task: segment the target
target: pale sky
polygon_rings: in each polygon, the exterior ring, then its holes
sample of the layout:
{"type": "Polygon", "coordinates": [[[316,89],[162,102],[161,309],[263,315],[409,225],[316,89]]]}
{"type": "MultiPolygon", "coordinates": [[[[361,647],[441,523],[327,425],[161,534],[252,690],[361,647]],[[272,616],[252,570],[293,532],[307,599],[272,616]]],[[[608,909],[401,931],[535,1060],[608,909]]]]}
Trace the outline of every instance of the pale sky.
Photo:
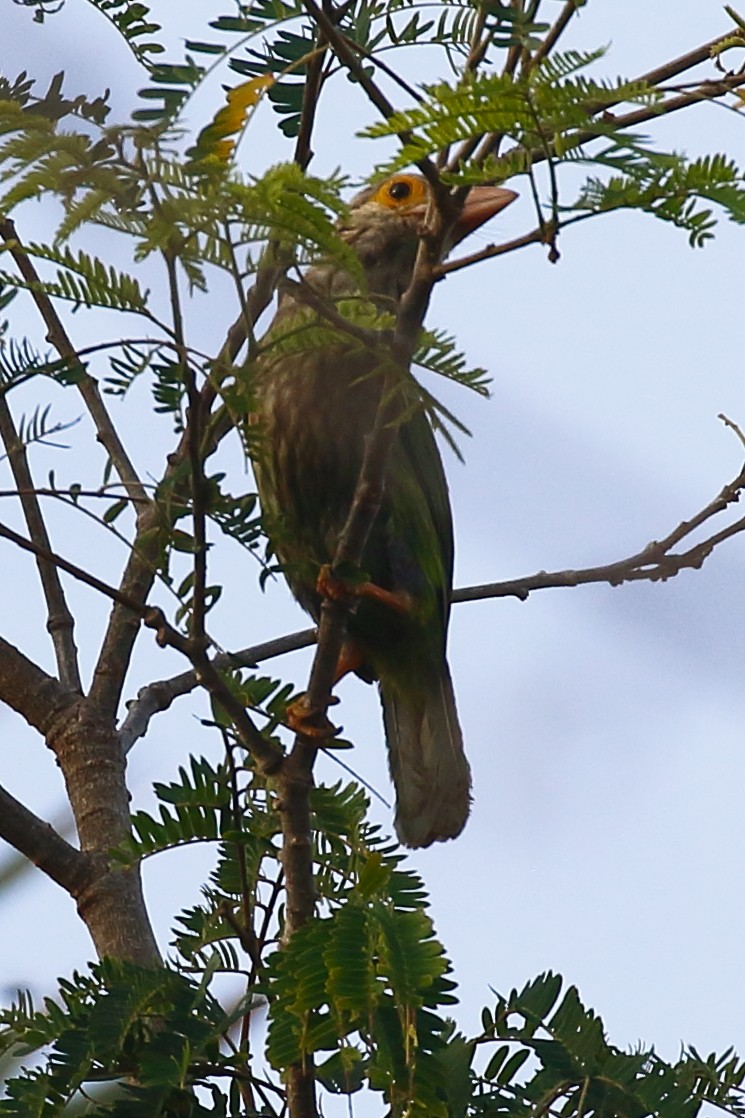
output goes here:
{"type": "MultiPolygon", "coordinates": [[[[431,893],[433,916],[461,987],[457,1023],[468,1035],[478,1032],[480,1007],[546,969],[559,970],[603,1018],[611,1041],[623,1047],[643,1042],[671,1060],[685,1041],[702,1052],[745,1047],[740,864],[744,848],[745,605],[740,589],[745,537],[725,543],[699,572],[685,572],[667,583],[540,591],[524,603],[508,600],[454,607],[449,656],[474,780],[473,816],[461,839],[412,855],[431,893]]],[[[457,586],[609,562],[637,551],[701,509],[740,470],[744,448],[716,417],[721,411],[745,426],[741,298],[742,229],[724,224],[704,251],[689,248],[685,234],[643,215],[618,214],[567,230],[556,266],[536,246],[460,274],[439,288],[429,322],[455,331],[472,363],[487,366],[495,380],[489,403],[451,385],[437,390],[474,433],[464,445],[465,467],[444,451],[456,522],[457,586]]],[[[11,78],[21,66],[42,80],[65,67],[74,93],[116,83],[115,103],[125,112],[143,80],[104,21],[78,0],[42,27],[6,0],[0,71],[11,78]]],[[[684,6],[677,0],[591,0],[566,46],[612,45],[605,72],[632,76],[706,41],[728,26],[716,0],[684,6]]],[[[23,877],[0,919],[4,996],[21,984],[45,994],[56,977],[84,964],[92,949],[67,897],[35,871],[23,877]]],[[[256,568],[234,549],[215,564],[232,588],[214,619],[222,646],[236,648],[309,624],[280,583],[260,594],[256,568]]],[[[219,746],[194,720],[208,709],[201,699],[185,699],[174,723],[167,714],[136,747],[131,762],[135,807],[151,805],[151,780],[170,780],[190,749],[216,756],[219,746]]],[[[1,711],[0,781],[44,817],[53,818],[61,804],[59,775],[49,754],[12,714],[1,711]]],[[[317,133],[313,171],[323,175],[338,165],[360,177],[384,154],[377,144],[354,139],[353,130],[376,118],[357,91],[342,81],[337,102],[317,133]]],[[[3,544],[2,613],[8,638],[51,668],[32,563],[3,544]]],[[[174,912],[197,901],[208,852],[191,850],[168,854],[146,865],[145,879],[163,949],[174,912]]],[[[358,747],[350,763],[390,800],[377,696],[352,678],[341,685],[339,717],[358,747]]],[[[703,107],[657,124],[658,143],[693,153],[742,150],[744,121],[722,108],[703,107]]],[[[118,546],[56,509],[51,516],[57,550],[82,563],[96,548],[104,577],[115,579],[125,553],[118,546]]],[[[123,419],[137,462],[156,473],[169,446],[167,422],[149,420],[146,393],[134,392],[123,419]]],[[[31,457],[40,482],[53,467],[59,479],[99,482],[102,456],[84,451],[89,432],[85,421],[68,434],[76,453],[39,451],[31,457]]],[[[289,156],[267,114],[241,148],[247,172],[289,156]]],[[[109,608],[86,589],[70,586],[82,646],[99,638],[109,608]]],[[[205,37],[201,2],[152,4],[175,36],[205,37]]],[[[521,198],[480,235],[482,242],[519,236],[535,224],[526,189],[521,198]]],[[[143,653],[127,692],[184,666],[142,636],[143,653]]],[[[222,307],[198,305],[194,330],[204,344],[214,344],[227,322],[222,307]]],[[[309,660],[302,652],[267,667],[303,685],[309,660]]],[[[26,239],[42,239],[46,213],[37,205],[18,218],[26,239]]],[[[227,454],[235,492],[248,485],[237,453],[227,454]]],[[[55,393],[58,418],[80,415],[77,400],[55,393]]],[[[74,339],[89,338],[83,313],[71,319],[74,339]]],[[[333,762],[320,758],[318,779],[338,780],[333,762]]],[[[213,109],[208,97],[193,109],[198,128],[213,109]]],[[[42,345],[42,332],[30,313],[24,327],[42,345]]],[[[388,827],[391,814],[376,803],[373,816],[388,827]]],[[[344,1100],[327,1105],[328,1115],[347,1113],[344,1100]]],[[[4,499],[0,516],[11,522],[10,503],[4,499]]]]}

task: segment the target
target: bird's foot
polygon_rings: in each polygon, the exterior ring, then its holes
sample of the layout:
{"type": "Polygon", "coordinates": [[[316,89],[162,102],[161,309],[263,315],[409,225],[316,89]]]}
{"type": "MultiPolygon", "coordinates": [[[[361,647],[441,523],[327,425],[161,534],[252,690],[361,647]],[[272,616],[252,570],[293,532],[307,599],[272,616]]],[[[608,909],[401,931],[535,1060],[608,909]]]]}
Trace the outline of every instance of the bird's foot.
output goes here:
{"type": "Polygon", "coordinates": [[[353,603],[355,599],[366,598],[383,604],[401,614],[410,613],[413,607],[413,599],[407,592],[386,590],[369,581],[350,583],[339,578],[334,573],[330,565],[323,565],[319,572],[316,585],[317,593],[323,598],[348,604],[353,603]]]}
{"type": "MultiPolygon", "coordinates": [[[[310,704],[307,694],[303,694],[287,705],[285,713],[285,722],[293,732],[320,746],[326,741],[340,734],[341,728],[334,725],[327,716],[326,712],[310,704]]],[[[332,697],[330,703],[335,705],[339,701],[336,697],[332,697]]]]}
{"type": "Polygon", "coordinates": [[[336,602],[351,605],[358,593],[358,587],[343,580],[334,574],[331,565],[325,564],[320,567],[316,584],[316,590],[320,597],[336,602]]]}

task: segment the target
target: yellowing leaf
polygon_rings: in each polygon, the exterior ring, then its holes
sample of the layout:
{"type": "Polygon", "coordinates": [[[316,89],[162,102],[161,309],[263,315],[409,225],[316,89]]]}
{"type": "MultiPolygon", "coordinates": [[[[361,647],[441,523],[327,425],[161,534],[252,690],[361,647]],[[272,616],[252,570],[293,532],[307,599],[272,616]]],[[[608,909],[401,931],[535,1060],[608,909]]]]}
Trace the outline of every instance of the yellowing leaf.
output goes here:
{"type": "Polygon", "coordinates": [[[260,75],[226,91],[226,103],[218,110],[213,119],[200,133],[194,146],[188,150],[187,155],[193,163],[227,163],[231,156],[236,142],[228,137],[234,137],[243,130],[246,124],[249,111],[255,107],[265,90],[273,84],[274,78],[270,75],[260,75]]]}
{"type": "Polygon", "coordinates": [[[273,84],[274,78],[270,75],[262,75],[251,79],[229,90],[227,94],[228,106],[239,106],[245,109],[252,107],[258,102],[262,93],[273,84]]]}

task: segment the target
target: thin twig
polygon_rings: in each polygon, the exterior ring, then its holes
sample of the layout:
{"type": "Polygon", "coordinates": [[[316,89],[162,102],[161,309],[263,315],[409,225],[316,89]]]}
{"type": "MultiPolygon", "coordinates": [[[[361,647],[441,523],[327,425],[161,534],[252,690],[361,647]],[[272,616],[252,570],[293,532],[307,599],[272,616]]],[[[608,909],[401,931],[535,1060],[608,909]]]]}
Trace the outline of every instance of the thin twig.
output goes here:
{"type": "Polygon", "coordinates": [[[0,537],[7,539],[22,549],[29,552],[42,561],[53,565],[117,603],[142,618],[147,610],[138,600],[119,590],[55,553],[48,548],[22,536],[7,526],[0,523],[0,537]]]}
{"type": "MultiPolygon", "coordinates": [[[[60,500],[66,504],[72,504],[80,498],[101,499],[111,501],[112,497],[119,496],[114,491],[123,484],[119,482],[112,482],[95,490],[88,490],[80,488],[56,489],[51,489],[47,487],[31,485],[9,490],[0,489],[0,498],[16,498],[31,494],[37,497],[50,497],[60,500]]],[[[126,501],[136,505],[138,500],[128,497],[121,497],[122,501],[126,501]]]]}
{"type": "Polygon", "coordinates": [[[163,255],[167,274],[172,318],[177,349],[180,378],[186,391],[188,402],[186,425],[184,434],[188,445],[189,475],[194,548],[193,553],[193,580],[190,619],[190,636],[195,643],[206,646],[205,630],[207,558],[205,482],[203,464],[202,427],[202,401],[195,374],[187,356],[176,259],[171,252],[165,251],[163,255]]]}
{"type": "MultiPolygon", "coordinates": [[[[337,58],[359,84],[369,99],[386,120],[395,115],[395,108],[366,71],[345,36],[341,33],[327,13],[312,0],[302,0],[304,8],[317,27],[321,30],[337,58]]],[[[435,165],[430,159],[425,157],[417,161],[417,165],[427,180],[434,186],[440,182],[435,165]]],[[[397,133],[403,145],[410,142],[412,138],[410,131],[402,130],[397,133]]]]}
{"type": "Polygon", "coordinates": [[[438,265],[435,270],[437,279],[441,279],[447,275],[485,260],[512,252],[534,243],[542,244],[546,243],[547,228],[538,227],[526,234],[500,245],[490,244],[481,249],[462,257],[438,265]]]}
{"type": "Polygon", "coordinates": [[[0,224],[0,234],[18,269],[28,286],[29,293],[34,301],[47,329],[47,339],[63,359],[79,366],[80,376],[76,383],[95,425],[98,439],[109,455],[117,473],[130,495],[142,502],[148,500],[147,495],[117,433],[116,429],[102,401],[96,380],[83,369],[76,351],[49,296],[45,293],[38,273],[21,240],[11,219],[4,219],[0,224]]]}
{"type": "Polygon", "coordinates": [[[415,102],[421,104],[426,99],[419,93],[417,89],[404,79],[395,70],[382,60],[380,52],[370,51],[361,44],[347,38],[350,47],[362,57],[369,60],[395,84],[407,94],[415,102]]]}
{"type": "Polygon", "coordinates": [[[294,151],[294,161],[302,170],[306,170],[314,155],[311,145],[311,141],[323,80],[324,51],[325,41],[323,34],[319,29],[316,49],[308,61],[306,68],[299,128],[294,151]]]}
{"type": "MultiPolygon", "coordinates": [[[[77,651],[74,636],[74,618],[68,606],[56,565],[36,555],[37,566],[47,609],[47,628],[52,639],[60,681],[70,690],[82,692],[77,651]]],[[[25,447],[19,437],[4,393],[0,393],[0,437],[5,445],[30,537],[49,552],[51,546],[32,478],[25,447]]]]}
{"type": "Polygon", "coordinates": [[[537,66],[552,51],[571,20],[578,10],[577,0],[565,0],[564,7],[534,54],[530,57],[530,68],[537,66]]]}
{"type": "MultiPolygon", "coordinates": [[[[602,113],[604,124],[613,126],[613,131],[617,133],[673,113],[697,103],[712,102],[745,85],[745,74],[739,72],[720,79],[701,82],[694,89],[663,101],[615,116],[610,110],[616,102],[609,102],[602,106],[588,106],[588,113],[595,115],[602,113]]],[[[569,134],[563,138],[564,147],[577,148],[592,141],[608,139],[607,128],[601,132],[597,128],[589,127],[569,134]]],[[[481,143],[476,159],[482,161],[493,151],[495,137],[487,135],[481,143]]],[[[534,148],[528,154],[529,165],[541,162],[548,157],[543,148],[534,148]]],[[[506,162],[518,150],[517,146],[506,151],[502,157],[506,162]]]]}

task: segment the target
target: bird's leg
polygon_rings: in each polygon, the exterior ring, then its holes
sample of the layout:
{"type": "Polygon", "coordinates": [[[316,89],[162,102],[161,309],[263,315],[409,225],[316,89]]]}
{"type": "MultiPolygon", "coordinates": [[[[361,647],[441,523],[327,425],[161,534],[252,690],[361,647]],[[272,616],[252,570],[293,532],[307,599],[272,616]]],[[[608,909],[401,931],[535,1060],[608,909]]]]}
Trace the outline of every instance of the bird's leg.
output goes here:
{"type": "Polygon", "coordinates": [[[362,666],[363,660],[362,652],[358,644],[353,641],[346,640],[343,645],[339,656],[332,686],[335,686],[345,676],[351,672],[355,672],[362,666]]]}
{"type": "Polygon", "coordinates": [[[414,604],[410,594],[404,591],[392,591],[382,588],[370,581],[358,583],[349,583],[337,577],[329,565],[323,565],[319,572],[316,585],[316,591],[323,598],[348,603],[356,598],[366,598],[384,605],[401,614],[409,614],[414,604]]]}
{"type": "MultiPolygon", "coordinates": [[[[325,712],[312,708],[308,701],[308,697],[305,692],[286,707],[285,720],[288,726],[295,732],[320,744],[324,740],[331,738],[340,732],[340,728],[333,725],[325,712]]],[[[344,676],[356,670],[362,665],[363,659],[362,653],[358,645],[351,641],[344,641],[336,667],[332,687],[336,685],[344,676]]],[[[338,698],[331,696],[330,704],[338,703],[338,698]]]]}

